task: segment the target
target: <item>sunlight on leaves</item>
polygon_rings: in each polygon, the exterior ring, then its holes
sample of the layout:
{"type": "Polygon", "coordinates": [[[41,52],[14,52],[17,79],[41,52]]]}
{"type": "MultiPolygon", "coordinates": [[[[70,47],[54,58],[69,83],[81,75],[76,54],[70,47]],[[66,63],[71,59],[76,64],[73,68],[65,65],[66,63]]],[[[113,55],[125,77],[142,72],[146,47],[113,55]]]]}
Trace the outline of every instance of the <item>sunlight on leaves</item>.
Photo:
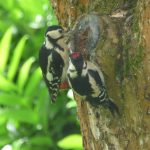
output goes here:
{"type": "Polygon", "coordinates": [[[25,97],[23,97],[17,94],[3,93],[1,93],[0,96],[0,104],[8,106],[23,106],[27,105],[26,102],[27,102],[27,98],[25,97]]]}
{"type": "Polygon", "coordinates": [[[29,82],[28,80],[27,85],[24,92],[25,92],[25,95],[32,95],[35,93],[33,92],[37,90],[36,89],[39,83],[42,78],[41,69],[39,68],[37,68],[31,75],[29,78],[29,82]]]}
{"type": "Polygon", "coordinates": [[[19,139],[13,142],[12,147],[13,149],[11,150],[22,150],[22,148],[21,148],[24,143],[27,142],[28,139],[26,138],[22,138],[20,139],[19,139]]]}
{"type": "Polygon", "coordinates": [[[0,90],[9,91],[13,90],[17,91],[18,90],[17,86],[10,81],[7,80],[7,79],[0,75],[0,90]]]}
{"type": "Polygon", "coordinates": [[[25,43],[28,38],[28,36],[26,35],[24,36],[23,36],[19,42],[14,50],[13,55],[11,59],[11,60],[8,70],[8,77],[11,81],[13,79],[18,68],[19,64],[22,54],[23,51],[25,46],[25,43]]]}
{"type": "Polygon", "coordinates": [[[70,90],[68,91],[67,95],[70,99],[74,100],[74,97],[72,89],[68,89],[70,90]]]}
{"type": "Polygon", "coordinates": [[[1,109],[0,112],[0,117],[8,119],[12,119],[22,122],[24,122],[32,124],[36,124],[38,120],[37,119],[37,115],[33,110],[25,108],[18,109],[10,108],[4,108],[6,109],[1,109]]]}
{"type": "Polygon", "coordinates": [[[0,68],[0,72],[3,72],[6,66],[6,64],[8,60],[10,50],[10,46],[12,38],[12,27],[10,27],[5,33],[2,39],[1,38],[0,49],[0,57],[1,63],[0,68]]]}
{"type": "Polygon", "coordinates": [[[76,107],[77,107],[76,101],[75,100],[71,100],[67,103],[66,107],[70,109],[76,107]]]}
{"type": "Polygon", "coordinates": [[[70,89],[67,94],[67,98],[68,96],[71,100],[67,103],[66,107],[70,109],[71,108],[73,108],[77,106],[76,101],[75,101],[72,89],[70,89]]]}
{"type": "Polygon", "coordinates": [[[17,82],[17,84],[20,90],[22,90],[28,78],[30,71],[30,70],[32,63],[36,60],[34,59],[36,58],[32,57],[28,59],[22,66],[20,70],[17,82]]]}
{"type": "Polygon", "coordinates": [[[70,135],[64,138],[58,142],[58,146],[63,149],[70,149],[79,150],[83,150],[82,145],[82,139],[81,135],[75,134],[71,134],[73,135],[70,135]]]}
{"type": "Polygon", "coordinates": [[[6,145],[0,150],[12,150],[12,146],[10,145],[6,145]]]}
{"type": "Polygon", "coordinates": [[[48,136],[43,136],[45,135],[41,136],[43,135],[40,135],[30,138],[30,142],[29,140],[30,144],[36,145],[40,145],[38,146],[43,145],[51,145],[52,143],[52,141],[50,137],[48,136]]]}

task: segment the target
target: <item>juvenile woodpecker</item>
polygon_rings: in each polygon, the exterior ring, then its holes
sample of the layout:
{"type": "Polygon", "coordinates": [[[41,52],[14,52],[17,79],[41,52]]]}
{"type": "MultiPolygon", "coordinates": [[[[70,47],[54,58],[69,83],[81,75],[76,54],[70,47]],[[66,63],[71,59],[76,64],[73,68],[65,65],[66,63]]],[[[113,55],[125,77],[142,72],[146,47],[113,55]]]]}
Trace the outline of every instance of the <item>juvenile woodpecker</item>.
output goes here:
{"type": "Polygon", "coordinates": [[[109,108],[109,109],[114,116],[115,111],[118,115],[119,113],[119,111],[117,106],[108,96],[105,86],[104,78],[102,73],[95,64],[94,64],[89,61],[84,61],[83,57],[82,56],[79,52],[75,52],[71,54],[70,53],[70,58],[69,65],[67,73],[69,83],[74,92],[81,96],[86,98],[92,106],[96,107],[99,105],[109,108]]]}
{"type": "Polygon", "coordinates": [[[66,80],[68,64],[69,57],[66,43],[65,42],[64,35],[64,31],[62,27],[60,26],[59,26],[56,25],[48,27],[48,28],[45,34],[45,39],[44,43],[41,48],[39,54],[39,63],[42,71],[43,77],[47,86],[52,102],[55,102],[59,91],[59,88],[66,88],[64,87],[60,87],[67,85],[65,84],[67,80],[66,80]]]}

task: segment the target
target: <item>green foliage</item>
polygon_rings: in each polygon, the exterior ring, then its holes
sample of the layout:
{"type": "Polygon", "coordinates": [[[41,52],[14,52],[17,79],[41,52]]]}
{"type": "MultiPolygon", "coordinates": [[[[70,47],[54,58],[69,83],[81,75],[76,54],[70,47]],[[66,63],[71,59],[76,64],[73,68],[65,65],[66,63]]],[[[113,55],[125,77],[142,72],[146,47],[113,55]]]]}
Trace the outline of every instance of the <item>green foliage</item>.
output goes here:
{"type": "Polygon", "coordinates": [[[11,26],[15,37],[19,39],[20,37],[21,36],[28,35],[29,40],[28,45],[26,45],[27,48],[22,57],[27,59],[29,55],[31,56],[33,55],[37,57],[40,44],[41,43],[43,42],[41,37],[44,35],[44,30],[40,30],[45,27],[46,29],[47,25],[57,24],[58,23],[55,16],[51,6],[50,5],[49,1],[45,0],[6,0],[4,1],[0,1],[0,16],[1,20],[0,25],[0,35],[5,33],[4,32],[11,26]]]}
{"type": "MultiPolygon", "coordinates": [[[[57,21],[52,9],[47,0],[7,0],[3,1],[0,1],[0,16],[2,21],[0,23],[0,34],[4,34],[0,38],[0,87],[0,149],[25,150],[30,150],[34,149],[39,150],[62,150],[61,146],[59,147],[58,141],[61,141],[66,135],[79,134],[79,126],[76,117],[76,106],[75,101],[71,100],[73,97],[72,93],[67,96],[68,91],[64,91],[59,94],[56,104],[50,104],[49,95],[42,77],[38,62],[38,55],[40,46],[43,42],[44,32],[47,25],[57,24],[57,21]]],[[[72,148],[81,148],[81,143],[77,142],[72,148]]],[[[74,141],[74,138],[69,139],[74,141]]]]}
{"type": "Polygon", "coordinates": [[[78,150],[82,150],[83,149],[82,146],[82,139],[81,135],[73,134],[72,135],[68,135],[70,136],[65,137],[61,140],[58,142],[59,147],[61,147],[63,149],[67,149],[78,150]]]}
{"type": "Polygon", "coordinates": [[[8,77],[11,81],[14,77],[19,64],[22,54],[22,53],[24,49],[26,40],[27,40],[26,36],[25,36],[23,37],[22,37],[20,41],[18,43],[16,47],[13,51],[14,51],[13,54],[10,65],[9,64],[8,73],[8,77]]]}
{"type": "Polygon", "coordinates": [[[12,28],[9,28],[3,37],[0,44],[0,57],[1,59],[0,72],[3,72],[4,70],[8,59],[10,47],[10,43],[12,38],[12,28]]]}

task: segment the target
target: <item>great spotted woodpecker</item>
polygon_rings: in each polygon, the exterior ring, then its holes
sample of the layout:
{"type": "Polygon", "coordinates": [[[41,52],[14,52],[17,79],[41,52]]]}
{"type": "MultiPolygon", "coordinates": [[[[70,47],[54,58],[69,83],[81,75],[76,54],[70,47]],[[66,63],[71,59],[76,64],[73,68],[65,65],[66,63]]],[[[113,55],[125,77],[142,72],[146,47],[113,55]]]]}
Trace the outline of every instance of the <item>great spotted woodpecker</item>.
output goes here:
{"type": "Polygon", "coordinates": [[[74,53],[70,54],[70,58],[69,65],[67,73],[69,83],[74,92],[81,96],[86,98],[92,106],[96,107],[99,105],[109,108],[109,109],[113,115],[116,111],[116,113],[119,114],[119,110],[117,106],[109,97],[106,90],[105,83],[103,75],[101,71],[95,64],[90,62],[91,61],[85,61],[80,52],[72,52],[74,53]]]}
{"type": "Polygon", "coordinates": [[[43,77],[47,86],[52,102],[55,102],[60,88],[66,88],[61,86],[65,86],[65,83],[67,83],[66,76],[67,69],[68,67],[69,57],[66,42],[65,44],[64,32],[63,28],[60,26],[55,25],[48,27],[48,28],[45,34],[45,41],[40,50],[39,55],[39,63],[42,71],[43,77]]]}

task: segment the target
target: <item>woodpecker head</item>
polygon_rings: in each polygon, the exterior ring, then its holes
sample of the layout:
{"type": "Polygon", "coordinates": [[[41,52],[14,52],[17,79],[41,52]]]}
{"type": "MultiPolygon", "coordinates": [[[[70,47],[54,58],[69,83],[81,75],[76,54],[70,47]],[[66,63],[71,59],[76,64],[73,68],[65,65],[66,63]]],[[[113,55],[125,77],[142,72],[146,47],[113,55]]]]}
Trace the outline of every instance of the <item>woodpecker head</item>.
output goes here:
{"type": "Polygon", "coordinates": [[[69,69],[73,71],[73,70],[77,72],[78,75],[81,75],[83,70],[86,69],[86,63],[83,58],[82,54],[79,52],[74,52],[70,54],[70,60],[71,64],[69,69]]]}
{"type": "Polygon", "coordinates": [[[54,26],[49,26],[45,34],[45,36],[48,40],[48,41],[53,43],[57,41],[62,38],[63,38],[64,31],[62,27],[57,25],[52,25],[54,26]]]}

